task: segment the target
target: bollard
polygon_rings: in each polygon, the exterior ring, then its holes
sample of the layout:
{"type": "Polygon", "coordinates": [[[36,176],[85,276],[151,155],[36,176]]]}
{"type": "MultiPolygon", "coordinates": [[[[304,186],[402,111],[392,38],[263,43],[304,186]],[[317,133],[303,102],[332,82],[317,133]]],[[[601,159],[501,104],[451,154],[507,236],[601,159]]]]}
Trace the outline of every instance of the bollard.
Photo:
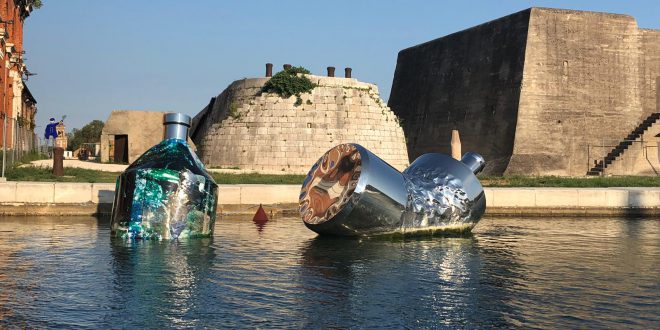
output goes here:
{"type": "Polygon", "coordinates": [[[452,130],[451,140],[450,144],[451,144],[451,157],[457,160],[461,160],[462,154],[460,137],[459,136],[459,131],[457,130],[452,130]]]}
{"type": "Polygon", "coordinates": [[[53,174],[56,176],[63,176],[64,174],[63,165],[64,153],[64,149],[60,147],[55,147],[53,151],[53,174]]]}
{"type": "Polygon", "coordinates": [[[330,77],[335,77],[335,67],[330,66],[328,67],[327,68],[327,76],[330,77]]]}
{"type": "Polygon", "coordinates": [[[350,67],[346,67],[348,68],[345,68],[345,78],[352,78],[352,69],[350,67]]]}
{"type": "Polygon", "coordinates": [[[272,73],[273,65],[272,63],[266,63],[266,75],[264,76],[268,77],[272,77],[272,73]]]}
{"type": "Polygon", "coordinates": [[[292,65],[290,64],[284,64],[283,66],[284,70],[287,70],[292,68],[292,65]]]}

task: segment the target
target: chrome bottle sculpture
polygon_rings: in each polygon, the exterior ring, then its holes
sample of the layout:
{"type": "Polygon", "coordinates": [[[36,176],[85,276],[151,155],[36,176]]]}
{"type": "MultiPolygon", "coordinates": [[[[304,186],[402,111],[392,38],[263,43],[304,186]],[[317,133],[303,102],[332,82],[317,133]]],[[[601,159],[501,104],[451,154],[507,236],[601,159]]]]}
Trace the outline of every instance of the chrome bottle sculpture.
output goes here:
{"type": "Polygon", "coordinates": [[[200,160],[190,148],[187,142],[188,132],[192,119],[187,115],[176,113],[169,113],[164,116],[165,134],[164,140],[147,151],[136,160],[118,177],[112,211],[111,228],[114,236],[129,239],[175,239],[212,236],[215,221],[218,185],[206,171],[200,160]]]}
{"type": "Polygon", "coordinates": [[[348,236],[362,236],[386,234],[405,234],[445,230],[458,231],[470,231],[485,212],[486,202],[483,189],[476,176],[485,166],[485,160],[477,153],[468,152],[458,161],[445,154],[431,153],[420,156],[402,173],[397,170],[363,147],[357,144],[343,144],[330,149],[311,168],[302,186],[299,201],[299,210],[305,225],[310,229],[320,234],[348,236]]]}

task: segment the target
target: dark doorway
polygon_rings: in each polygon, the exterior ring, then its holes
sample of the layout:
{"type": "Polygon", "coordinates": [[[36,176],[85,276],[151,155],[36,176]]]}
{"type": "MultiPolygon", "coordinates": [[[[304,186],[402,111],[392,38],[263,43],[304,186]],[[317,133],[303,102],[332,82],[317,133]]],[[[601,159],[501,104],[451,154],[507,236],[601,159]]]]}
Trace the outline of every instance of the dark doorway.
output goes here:
{"type": "Polygon", "coordinates": [[[115,135],[114,142],[114,161],[117,163],[128,163],[128,135],[115,135]]]}

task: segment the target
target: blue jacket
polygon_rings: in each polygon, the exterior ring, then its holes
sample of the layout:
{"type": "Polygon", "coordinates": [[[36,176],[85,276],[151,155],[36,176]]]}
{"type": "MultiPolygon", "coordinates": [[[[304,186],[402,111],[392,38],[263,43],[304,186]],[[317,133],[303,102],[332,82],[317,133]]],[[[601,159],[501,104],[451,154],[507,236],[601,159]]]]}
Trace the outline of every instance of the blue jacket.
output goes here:
{"type": "Polygon", "coordinates": [[[51,123],[47,125],[45,131],[45,139],[48,140],[51,135],[53,138],[57,138],[58,137],[56,127],[59,124],[57,123],[51,123]]]}

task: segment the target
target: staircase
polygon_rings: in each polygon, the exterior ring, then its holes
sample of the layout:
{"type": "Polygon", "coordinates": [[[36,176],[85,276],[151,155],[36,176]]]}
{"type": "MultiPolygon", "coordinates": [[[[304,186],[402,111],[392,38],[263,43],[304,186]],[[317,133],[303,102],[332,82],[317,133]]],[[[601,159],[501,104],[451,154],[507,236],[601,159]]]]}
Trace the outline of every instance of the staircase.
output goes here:
{"type": "Polygon", "coordinates": [[[660,118],[660,113],[654,113],[649,116],[639,125],[623,140],[606,155],[603,160],[601,160],[592,168],[586,174],[592,176],[598,175],[602,175],[604,169],[625,152],[632,143],[639,137],[660,118]]]}

